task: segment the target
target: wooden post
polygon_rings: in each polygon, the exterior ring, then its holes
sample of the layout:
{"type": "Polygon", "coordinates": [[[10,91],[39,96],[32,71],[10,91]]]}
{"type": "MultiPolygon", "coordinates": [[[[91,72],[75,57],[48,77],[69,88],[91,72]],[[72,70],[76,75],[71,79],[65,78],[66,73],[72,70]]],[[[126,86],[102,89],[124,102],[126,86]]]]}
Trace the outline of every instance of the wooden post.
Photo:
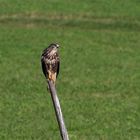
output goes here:
{"type": "Polygon", "coordinates": [[[63,140],[69,140],[69,139],[66,127],[65,126],[65,125],[62,113],[61,108],[57,94],[54,84],[53,85],[52,81],[48,80],[49,89],[50,89],[51,96],[53,103],[54,108],[57,120],[59,126],[60,132],[62,139],[63,140]]]}

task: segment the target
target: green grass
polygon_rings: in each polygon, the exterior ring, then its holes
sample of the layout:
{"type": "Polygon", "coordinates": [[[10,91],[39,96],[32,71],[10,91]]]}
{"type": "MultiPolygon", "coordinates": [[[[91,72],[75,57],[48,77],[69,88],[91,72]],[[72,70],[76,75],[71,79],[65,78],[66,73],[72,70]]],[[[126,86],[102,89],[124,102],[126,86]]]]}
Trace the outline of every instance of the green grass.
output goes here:
{"type": "Polygon", "coordinates": [[[41,70],[40,63],[40,57],[42,50],[52,42],[58,42],[62,47],[60,48],[61,62],[60,74],[57,81],[57,88],[65,120],[69,134],[70,140],[140,140],[140,60],[140,20],[139,16],[140,10],[140,3],[136,0],[117,1],[115,0],[102,0],[94,1],[90,0],[82,1],[78,0],[70,1],[46,0],[34,1],[0,0],[1,9],[0,10],[0,140],[60,140],[60,137],[50,95],[47,91],[46,82],[41,70]]]}

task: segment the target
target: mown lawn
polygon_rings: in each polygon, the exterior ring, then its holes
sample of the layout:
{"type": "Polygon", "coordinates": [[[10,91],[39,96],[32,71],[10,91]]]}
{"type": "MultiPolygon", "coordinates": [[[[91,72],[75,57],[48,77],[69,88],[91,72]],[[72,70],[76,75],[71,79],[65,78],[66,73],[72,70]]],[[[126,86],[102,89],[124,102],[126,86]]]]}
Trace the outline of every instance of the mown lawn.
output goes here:
{"type": "Polygon", "coordinates": [[[140,140],[140,48],[140,20],[139,16],[140,10],[140,3],[136,0],[133,1],[129,0],[125,1],[117,0],[101,0],[97,1],[88,0],[84,1],[76,0],[72,1],[44,0],[36,1],[0,0],[0,19],[0,140],[60,140],[60,137],[50,95],[47,90],[46,82],[41,70],[40,63],[40,57],[42,50],[52,42],[58,42],[61,46],[60,50],[61,60],[61,65],[60,74],[57,81],[57,88],[65,120],[69,134],[70,140],[140,140]]]}

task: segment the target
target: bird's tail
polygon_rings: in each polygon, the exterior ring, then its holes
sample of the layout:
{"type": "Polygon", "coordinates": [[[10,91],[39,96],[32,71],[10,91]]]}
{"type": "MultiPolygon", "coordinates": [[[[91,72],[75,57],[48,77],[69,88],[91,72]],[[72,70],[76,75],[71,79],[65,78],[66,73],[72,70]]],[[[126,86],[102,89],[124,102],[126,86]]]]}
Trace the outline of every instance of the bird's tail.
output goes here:
{"type": "Polygon", "coordinates": [[[47,79],[47,90],[50,91],[49,83],[49,79],[47,79]]]}

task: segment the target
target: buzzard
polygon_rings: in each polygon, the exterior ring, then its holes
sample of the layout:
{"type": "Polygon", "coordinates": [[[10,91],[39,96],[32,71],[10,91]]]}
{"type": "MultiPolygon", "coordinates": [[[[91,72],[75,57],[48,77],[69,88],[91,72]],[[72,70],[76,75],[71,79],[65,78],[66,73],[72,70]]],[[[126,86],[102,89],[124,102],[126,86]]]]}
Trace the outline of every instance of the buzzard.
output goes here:
{"type": "Polygon", "coordinates": [[[52,43],[52,44],[49,45],[48,48],[45,49],[42,54],[41,59],[42,69],[45,76],[47,80],[49,80],[53,82],[55,86],[56,79],[59,73],[60,61],[59,55],[58,52],[59,45],[57,44],[52,43]]]}

